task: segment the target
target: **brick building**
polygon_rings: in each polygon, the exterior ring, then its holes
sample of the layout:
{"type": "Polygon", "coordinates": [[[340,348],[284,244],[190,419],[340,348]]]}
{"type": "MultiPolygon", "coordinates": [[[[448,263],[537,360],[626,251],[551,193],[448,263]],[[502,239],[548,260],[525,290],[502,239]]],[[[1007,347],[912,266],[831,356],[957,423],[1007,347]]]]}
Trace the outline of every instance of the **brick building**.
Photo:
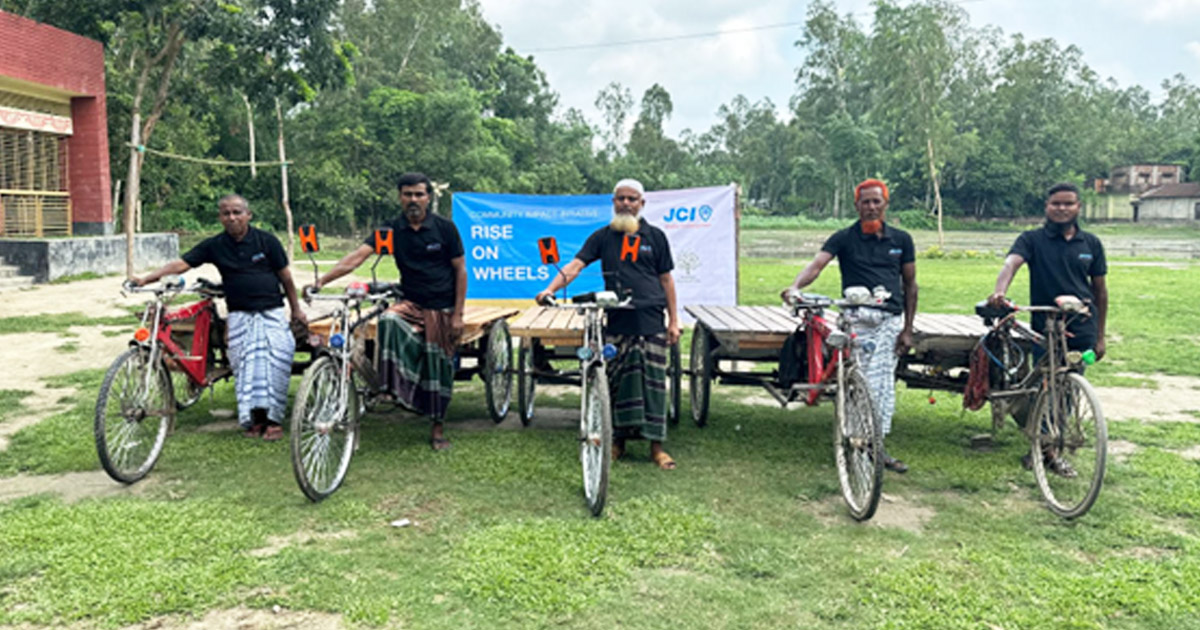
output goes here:
{"type": "Polygon", "coordinates": [[[111,235],[113,223],[105,95],[104,52],[101,43],[53,27],[0,11],[0,211],[0,236],[111,235]]]}

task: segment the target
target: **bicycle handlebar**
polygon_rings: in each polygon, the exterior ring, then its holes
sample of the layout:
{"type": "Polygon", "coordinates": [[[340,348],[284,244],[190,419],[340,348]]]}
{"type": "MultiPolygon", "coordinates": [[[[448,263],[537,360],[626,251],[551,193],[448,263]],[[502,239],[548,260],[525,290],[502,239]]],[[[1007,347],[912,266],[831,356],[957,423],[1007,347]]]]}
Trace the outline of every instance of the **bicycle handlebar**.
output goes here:
{"type": "Polygon", "coordinates": [[[591,306],[606,309],[628,308],[632,302],[631,291],[626,291],[623,298],[618,299],[616,292],[606,291],[581,293],[570,298],[570,304],[559,305],[557,299],[551,294],[539,303],[543,306],[557,308],[573,308],[591,306]]]}
{"type": "Polygon", "coordinates": [[[138,286],[130,278],[122,282],[122,291],[128,293],[153,293],[157,296],[169,293],[195,293],[212,297],[224,297],[223,285],[214,283],[204,278],[198,278],[191,286],[187,286],[185,279],[181,276],[167,276],[155,286],[138,286]]]}
{"type": "Polygon", "coordinates": [[[352,285],[348,286],[343,293],[322,295],[311,287],[306,287],[304,297],[306,301],[336,301],[347,303],[355,300],[370,301],[378,301],[391,298],[398,300],[403,299],[403,294],[398,283],[378,282],[373,282],[358,286],[352,285]]]}

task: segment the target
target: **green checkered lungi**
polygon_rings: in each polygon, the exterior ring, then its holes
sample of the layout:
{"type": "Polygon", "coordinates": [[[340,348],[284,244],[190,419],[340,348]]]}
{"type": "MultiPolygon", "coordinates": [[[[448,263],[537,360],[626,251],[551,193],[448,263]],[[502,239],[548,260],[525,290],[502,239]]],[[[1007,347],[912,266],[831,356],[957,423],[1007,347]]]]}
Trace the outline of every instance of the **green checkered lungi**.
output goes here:
{"type": "Polygon", "coordinates": [[[378,326],[379,368],[382,390],[393,395],[415,411],[427,416],[437,424],[443,421],[451,400],[454,379],[453,348],[447,337],[451,313],[421,308],[410,302],[403,302],[394,306],[380,317],[378,326]]]}
{"type": "Polygon", "coordinates": [[[618,348],[618,356],[607,364],[613,407],[614,439],[643,439],[657,441],[666,441],[666,417],[667,340],[665,334],[644,336],[608,335],[605,340],[618,348]]]}

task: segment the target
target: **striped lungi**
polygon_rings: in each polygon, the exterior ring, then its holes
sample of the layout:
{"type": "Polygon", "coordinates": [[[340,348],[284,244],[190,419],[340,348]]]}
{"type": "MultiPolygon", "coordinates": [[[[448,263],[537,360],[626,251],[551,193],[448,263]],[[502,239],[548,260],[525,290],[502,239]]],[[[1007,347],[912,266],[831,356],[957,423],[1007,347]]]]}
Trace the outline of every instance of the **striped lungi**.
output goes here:
{"type": "Polygon", "coordinates": [[[453,360],[457,342],[452,326],[453,309],[425,309],[410,301],[404,301],[390,307],[380,318],[378,326],[379,370],[382,390],[394,396],[405,405],[439,423],[444,419],[452,396],[454,371],[453,360]]]}
{"type": "Polygon", "coordinates": [[[855,360],[862,370],[868,386],[872,403],[884,435],[890,433],[895,404],[895,374],[898,358],[895,352],[897,338],[903,327],[903,316],[869,308],[849,309],[845,315],[850,318],[853,333],[857,336],[854,351],[855,360]]]}
{"type": "Polygon", "coordinates": [[[605,340],[618,348],[618,355],[607,365],[614,411],[613,415],[614,439],[644,439],[656,441],[666,441],[666,416],[667,340],[664,334],[646,336],[607,335],[605,340]]]}
{"type": "Polygon", "coordinates": [[[287,405],[287,397],[295,346],[295,342],[283,307],[262,311],[231,311],[228,315],[228,349],[232,368],[234,372],[239,424],[247,428],[251,425],[251,410],[257,408],[267,409],[268,420],[282,424],[287,405]]]}

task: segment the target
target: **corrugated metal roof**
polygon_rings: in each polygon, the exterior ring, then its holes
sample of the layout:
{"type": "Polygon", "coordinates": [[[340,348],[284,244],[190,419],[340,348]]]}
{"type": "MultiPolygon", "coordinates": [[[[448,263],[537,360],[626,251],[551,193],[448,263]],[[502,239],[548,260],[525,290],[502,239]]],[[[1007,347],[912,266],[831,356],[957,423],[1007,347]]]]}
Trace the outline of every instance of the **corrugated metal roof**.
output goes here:
{"type": "Polygon", "coordinates": [[[1200,198],[1200,182],[1188,182],[1184,183],[1168,184],[1153,189],[1139,196],[1143,199],[1154,198],[1200,198]]]}

